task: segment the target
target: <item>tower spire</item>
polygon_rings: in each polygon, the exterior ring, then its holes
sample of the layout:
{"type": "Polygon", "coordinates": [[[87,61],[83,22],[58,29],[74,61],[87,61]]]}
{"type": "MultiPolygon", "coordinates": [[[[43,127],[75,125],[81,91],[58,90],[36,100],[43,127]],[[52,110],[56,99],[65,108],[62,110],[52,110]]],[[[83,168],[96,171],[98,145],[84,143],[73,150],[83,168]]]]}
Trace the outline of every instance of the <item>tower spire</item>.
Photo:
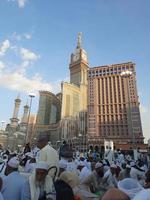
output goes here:
{"type": "Polygon", "coordinates": [[[20,99],[20,94],[19,92],[16,99],[20,99]]]}
{"type": "Polygon", "coordinates": [[[82,32],[79,32],[78,34],[77,45],[77,49],[80,49],[82,45],[82,32]]]}

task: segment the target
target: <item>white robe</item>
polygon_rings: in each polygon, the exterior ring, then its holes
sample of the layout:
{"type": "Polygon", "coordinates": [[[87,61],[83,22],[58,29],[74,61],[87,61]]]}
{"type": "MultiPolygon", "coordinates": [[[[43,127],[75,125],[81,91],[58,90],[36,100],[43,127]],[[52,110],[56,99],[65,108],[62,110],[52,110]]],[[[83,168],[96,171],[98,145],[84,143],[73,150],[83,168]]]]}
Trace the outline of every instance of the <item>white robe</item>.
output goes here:
{"type": "MultiPolygon", "coordinates": [[[[59,169],[59,156],[57,151],[48,144],[49,145],[47,145],[43,148],[40,150],[39,155],[38,162],[40,161],[44,161],[48,163],[49,167],[49,168],[53,166],[54,166],[58,167],[56,168],[59,169]]],[[[50,176],[53,172],[51,174],[51,171],[53,171],[52,169],[49,174],[50,176]]]]}
{"type": "Polygon", "coordinates": [[[79,175],[80,182],[82,185],[82,183],[85,179],[85,178],[91,174],[91,172],[87,167],[83,167],[79,175]]]}
{"type": "Polygon", "coordinates": [[[145,175],[144,171],[141,171],[133,167],[132,166],[130,173],[131,178],[135,179],[136,180],[142,185],[144,186],[144,183],[145,175]]]}
{"type": "Polygon", "coordinates": [[[4,200],[3,196],[2,195],[0,191],[0,200],[4,200]]]}
{"type": "Polygon", "coordinates": [[[103,180],[104,186],[107,190],[108,189],[112,187],[117,187],[117,180],[115,174],[113,175],[110,170],[110,168],[104,175],[104,179],[103,177],[104,182],[103,180]]]}

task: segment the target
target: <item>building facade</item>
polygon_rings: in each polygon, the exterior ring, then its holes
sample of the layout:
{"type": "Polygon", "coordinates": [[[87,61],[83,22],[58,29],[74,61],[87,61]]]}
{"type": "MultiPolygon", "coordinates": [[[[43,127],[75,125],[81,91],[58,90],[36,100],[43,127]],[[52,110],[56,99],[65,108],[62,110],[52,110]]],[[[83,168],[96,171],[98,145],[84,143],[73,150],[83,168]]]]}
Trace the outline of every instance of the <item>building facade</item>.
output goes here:
{"type": "Polygon", "coordinates": [[[37,115],[36,122],[34,130],[34,137],[36,138],[39,134],[40,132],[44,132],[43,131],[48,133],[52,142],[54,141],[54,143],[60,139],[60,133],[59,135],[60,129],[61,110],[61,94],[56,95],[50,92],[46,91],[40,91],[39,94],[40,94],[38,111],[37,115]]]}
{"type": "Polygon", "coordinates": [[[81,33],[78,34],[77,46],[74,53],[71,54],[70,65],[69,64],[70,74],[70,83],[63,82],[62,85],[62,102],[61,123],[61,127],[62,137],[67,140],[72,141],[73,138],[76,138],[81,135],[85,136],[87,133],[87,91],[88,81],[87,81],[89,65],[86,51],[82,48],[81,33]]]}
{"type": "Polygon", "coordinates": [[[138,143],[143,143],[143,136],[141,122],[139,107],[139,102],[137,90],[136,79],[136,75],[135,64],[131,62],[127,62],[129,63],[124,63],[98,67],[90,68],[88,76],[88,138],[90,142],[92,141],[94,142],[103,143],[105,139],[108,140],[112,140],[116,143],[131,143],[135,145],[138,143]]]}
{"type": "Polygon", "coordinates": [[[50,92],[46,91],[40,91],[39,94],[40,94],[39,105],[37,116],[37,118],[36,123],[42,125],[48,125],[58,123],[60,121],[61,107],[61,102],[59,98],[57,96],[50,92]]]}
{"type": "Polygon", "coordinates": [[[46,131],[51,135],[51,141],[64,139],[70,142],[74,140],[78,141],[79,137],[82,141],[89,141],[89,144],[103,144],[105,140],[112,140],[117,143],[132,144],[136,145],[142,143],[144,139],[143,136],[140,116],[138,95],[136,81],[136,73],[135,64],[131,62],[89,68],[87,53],[82,47],[81,34],[80,32],[78,35],[77,45],[75,51],[71,55],[69,67],[70,73],[70,82],[61,82],[61,91],[58,95],[45,91],[40,92],[39,108],[38,111],[35,132],[46,131]]]}

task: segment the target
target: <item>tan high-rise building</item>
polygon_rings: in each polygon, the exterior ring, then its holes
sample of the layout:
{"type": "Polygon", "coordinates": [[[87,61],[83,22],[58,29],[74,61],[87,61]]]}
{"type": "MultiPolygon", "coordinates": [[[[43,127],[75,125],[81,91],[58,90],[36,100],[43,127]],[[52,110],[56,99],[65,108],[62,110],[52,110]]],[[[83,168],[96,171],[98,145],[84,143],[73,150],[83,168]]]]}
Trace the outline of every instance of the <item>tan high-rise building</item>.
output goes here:
{"type": "Polygon", "coordinates": [[[135,144],[139,143],[143,143],[143,138],[139,107],[139,103],[137,91],[136,81],[136,77],[135,64],[131,62],[127,62],[129,63],[124,63],[90,68],[88,78],[88,137],[90,141],[94,141],[94,143],[103,143],[105,139],[113,140],[116,143],[131,143],[135,144]]]}

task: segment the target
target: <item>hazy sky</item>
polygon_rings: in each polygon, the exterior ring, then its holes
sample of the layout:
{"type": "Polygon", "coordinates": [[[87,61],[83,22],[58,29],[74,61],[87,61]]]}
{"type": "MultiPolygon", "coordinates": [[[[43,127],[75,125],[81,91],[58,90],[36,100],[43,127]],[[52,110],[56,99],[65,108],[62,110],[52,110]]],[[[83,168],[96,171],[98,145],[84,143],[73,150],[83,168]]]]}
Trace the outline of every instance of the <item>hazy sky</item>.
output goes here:
{"type": "MultiPolygon", "coordinates": [[[[150,11],[150,0],[72,0],[0,0],[0,103],[0,123],[3,119],[8,122],[12,116],[15,98],[20,91],[22,102],[19,115],[21,116],[23,107],[27,100],[27,93],[40,90],[49,90],[54,92],[58,92],[60,88],[60,82],[69,78],[69,66],[70,55],[74,50],[76,46],[77,32],[83,32],[83,47],[88,53],[89,62],[91,67],[107,64],[111,64],[131,61],[136,63],[137,81],[141,105],[141,114],[142,118],[144,135],[149,139],[150,125],[150,88],[150,80],[149,76],[150,70],[150,11]]],[[[38,106],[38,95],[33,102],[33,112],[36,113],[38,106]]]]}

